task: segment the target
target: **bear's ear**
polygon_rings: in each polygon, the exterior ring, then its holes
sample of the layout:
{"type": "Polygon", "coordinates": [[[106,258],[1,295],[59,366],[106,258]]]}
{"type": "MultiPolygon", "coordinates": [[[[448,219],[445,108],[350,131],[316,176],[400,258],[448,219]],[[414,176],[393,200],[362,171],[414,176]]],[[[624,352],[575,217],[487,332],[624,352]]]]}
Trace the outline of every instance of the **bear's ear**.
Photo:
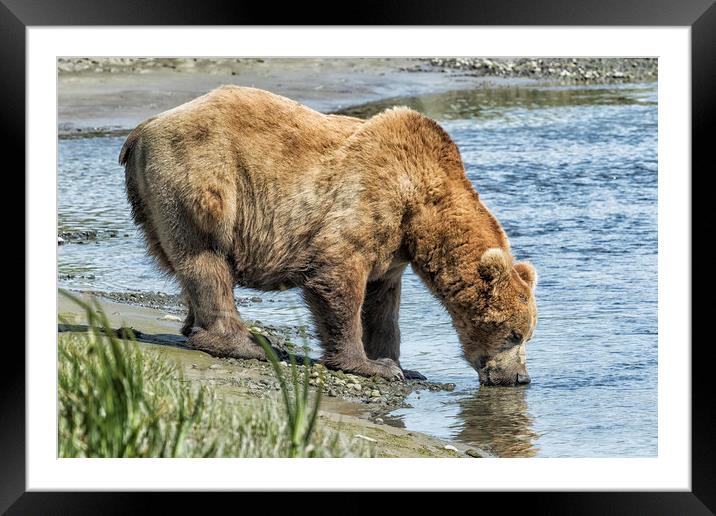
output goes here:
{"type": "Polygon", "coordinates": [[[510,258],[506,252],[500,248],[490,248],[484,252],[478,265],[478,272],[481,278],[488,283],[494,283],[508,276],[510,264],[510,258]]]}
{"type": "Polygon", "coordinates": [[[536,271],[534,267],[531,263],[527,262],[519,262],[514,265],[515,269],[521,278],[528,284],[531,289],[535,288],[537,281],[537,275],[536,271]]]}

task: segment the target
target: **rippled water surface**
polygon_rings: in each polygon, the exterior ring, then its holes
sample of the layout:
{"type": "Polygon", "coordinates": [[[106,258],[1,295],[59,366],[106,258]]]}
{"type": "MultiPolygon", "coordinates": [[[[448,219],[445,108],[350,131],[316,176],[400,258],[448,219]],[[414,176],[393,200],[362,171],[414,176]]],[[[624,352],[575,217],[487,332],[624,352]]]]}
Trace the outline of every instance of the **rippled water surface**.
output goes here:
{"type": "MultiPolygon", "coordinates": [[[[614,87],[484,89],[386,101],[349,110],[351,115],[366,116],[396,103],[414,107],[439,120],[460,147],[468,173],[482,199],[503,224],[518,260],[532,260],[539,273],[537,296],[540,318],[536,333],[528,345],[528,367],[534,383],[525,388],[480,388],[476,373],[461,359],[459,345],[448,315],[411,271],[404,276],[401,310],[402,361],[405,368],[418,369],[435,381],[456,383],[452,393],[415,392],[408,400],[412,406],[392,412],[386,422],[485,448],[501,456],[656,456],[657,444],[657,92],[655,84],[614,87]]],[[[178,292],[176,285],[155,271],[130,220],[117,156],[124,137],[99,137],[59,141],[58,205],[60,230],[99,230],[100,239],[83,245],[72,243],[58,247],[60,286],[98,290],[178,292]]],[[[240,309],[245,317],[276,325],[305,323],[311,320],[296,291],[259,294],[264,301],[240,309]]],[[[237,296],[256,295],[253,291],[237,289],[237,296]]]]}

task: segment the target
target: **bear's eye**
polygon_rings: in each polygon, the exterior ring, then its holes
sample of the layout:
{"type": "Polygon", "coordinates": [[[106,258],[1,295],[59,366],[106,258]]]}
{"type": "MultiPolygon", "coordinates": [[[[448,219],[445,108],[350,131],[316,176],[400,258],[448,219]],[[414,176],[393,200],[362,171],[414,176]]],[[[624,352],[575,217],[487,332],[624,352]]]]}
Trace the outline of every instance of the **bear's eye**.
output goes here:
{"type": "Polygon", "coordinates": [[[513,344],[518,344],[522,342],[523,336],[520,332],[516,331],[512,331],[508,340],[513,344]]]}

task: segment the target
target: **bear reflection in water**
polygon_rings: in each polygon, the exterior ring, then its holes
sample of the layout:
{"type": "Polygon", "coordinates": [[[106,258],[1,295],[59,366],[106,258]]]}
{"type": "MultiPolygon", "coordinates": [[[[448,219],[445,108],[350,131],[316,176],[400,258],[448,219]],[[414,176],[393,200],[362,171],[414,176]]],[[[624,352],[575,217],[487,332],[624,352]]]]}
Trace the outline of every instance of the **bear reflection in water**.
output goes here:
{"type": "Polygon", "coordinates": [[[467,396],[459,402],[460,412],[457,418],[460,422],[456,440],[476,446],[500,457],[533,457],[538,453],[534,443],[539,436],[533,429],[533,419],[529,414],[525,388],[485,387],[479,389],[471,396],[467,396]]]}

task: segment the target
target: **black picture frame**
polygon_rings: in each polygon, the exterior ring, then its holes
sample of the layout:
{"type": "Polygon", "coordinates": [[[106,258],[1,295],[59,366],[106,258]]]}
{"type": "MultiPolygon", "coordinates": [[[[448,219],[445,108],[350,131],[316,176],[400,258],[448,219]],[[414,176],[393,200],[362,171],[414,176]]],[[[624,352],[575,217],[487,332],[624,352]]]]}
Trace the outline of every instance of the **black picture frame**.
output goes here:
{"type": "MultiPolygon", "coordinates": [[[[137,25],[414,25],[685,26],[691,27],[692,119],[692,171],[684,171],[686,181],[689,173],[693,184],[694,169],[706,169],[714,116],[716,84],[716,11],[713,0],[535,0],[472,1],[463,0],[419,1],[361,1],[356,9],[337,9],[335,4],[282,3],[280,8],[270,3],[213,0],[193,1],[161,0],[0,0],[0,57],[4,73],[0,73],[1,135],[4,149],[23,149],[25,134],[26,28],[30,26],[137,25]]],[[[710,399],[713,364],[708,358],[709,341],[693,342],[683,342],[685,353],[691,345],[692,361],[692,492],[482,493],[471,498],[476,510],[509,500],[508,512],[525,511],[554,514],[713,514],[716,509],[716,446],[713,442],[714,403],[710,399]]],[[[15,365],[4,369],[0,381],[0,509],[10,514],[124,514],[136,511],[171,511],[170,504],[191,511],[193,506],[185,494],[26,492],[25,413],[25,354],[22,348],[7,346],[4,360],[15,365]]],[[[361,508],[365,495],[354,493],[342,496],[341,507],[361,508]]],[[[245,509],[265,502],[257,495],[240,494],[245,509]]],[[[227,503],[229,494],[212,494],[212,506],[227,503]]],[[[15,167],[24,169],[24,153],[16,153],[20,162],[15,167]]],[[[701,270],[692,260],[692,273],[699,277],[701,270]]],[[[25,267],[25,277],[33,272],[25,267]]]]}

